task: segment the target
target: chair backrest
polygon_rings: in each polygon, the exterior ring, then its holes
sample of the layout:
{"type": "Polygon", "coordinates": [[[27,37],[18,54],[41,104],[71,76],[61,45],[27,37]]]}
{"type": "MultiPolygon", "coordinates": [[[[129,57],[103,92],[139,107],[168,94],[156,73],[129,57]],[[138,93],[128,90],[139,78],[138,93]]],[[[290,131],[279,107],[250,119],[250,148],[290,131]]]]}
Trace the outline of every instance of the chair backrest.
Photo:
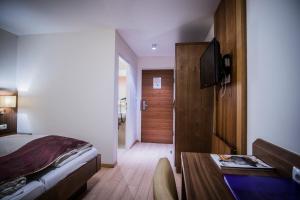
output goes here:
{"type": "Polygon", "coordinates": [[[178,200],[178,195],[177,193],[175,180],[174,176],[169,160],[166,158],[161,158],[158,163],[157,167],[156,167],[153,179],[153,192],[154,200],[178,200]]]}

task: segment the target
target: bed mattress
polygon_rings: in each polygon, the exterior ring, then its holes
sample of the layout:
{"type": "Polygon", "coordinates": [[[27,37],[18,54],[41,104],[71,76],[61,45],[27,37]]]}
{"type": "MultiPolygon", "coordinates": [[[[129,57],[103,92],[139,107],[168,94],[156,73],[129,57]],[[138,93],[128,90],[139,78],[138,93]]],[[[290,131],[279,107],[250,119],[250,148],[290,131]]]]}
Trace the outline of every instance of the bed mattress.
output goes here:
{"type": "Polygon", "coordinates": [[[48,190],[58,183],[60,181],[66,177],[71,173],[79,168],[95,157],[97,156],[97,150],[93,147],[92,149],[84,153],[78,157],[67,163],[61,167],[57,168],[55,168],[39,178],[39,181],[43,183],[45,186],[46,190],[48,190]]]}

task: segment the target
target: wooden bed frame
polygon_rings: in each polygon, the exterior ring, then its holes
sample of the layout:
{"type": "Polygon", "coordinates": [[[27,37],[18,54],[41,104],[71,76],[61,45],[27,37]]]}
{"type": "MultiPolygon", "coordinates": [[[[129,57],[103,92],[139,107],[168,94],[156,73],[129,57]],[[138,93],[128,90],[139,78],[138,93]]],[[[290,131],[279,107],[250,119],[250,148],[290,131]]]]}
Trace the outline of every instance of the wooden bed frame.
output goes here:
{"type": "Polygon", "coordinates": [[[257,139],[253,144],[253,155],[254,155],[268,164],[275,168],[277,170],[275,170],[278,175],[283,177],[287,177],[291,178],[292,177],[292,173],[293,165],[300,169],[300,155],[298,155],[283,148],[266,141],[261,139],[257,139]]]}
{"type": "Polygon", "coordinates": [[[97,156],[78,169],[73,172],[66,177],[49,190],[47,191],[37,198],[39,200],[64,200],[72,198],[77,196],[86,191],[87,187],[87,182],[101,167],[101,156],[99,153],[97,156]]]}

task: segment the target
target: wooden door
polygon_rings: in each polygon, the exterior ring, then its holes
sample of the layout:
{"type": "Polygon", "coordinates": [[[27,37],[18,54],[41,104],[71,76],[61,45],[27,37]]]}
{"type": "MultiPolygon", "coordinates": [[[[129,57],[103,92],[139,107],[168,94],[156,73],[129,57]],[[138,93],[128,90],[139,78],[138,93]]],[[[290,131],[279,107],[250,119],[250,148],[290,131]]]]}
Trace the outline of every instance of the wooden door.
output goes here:
{"type": "Polygon", "coordinates": [[[141,141],[143,142],[164,143],[173,144],[173,70],[142,70],[142,89],[141,112],[141,141]]]}

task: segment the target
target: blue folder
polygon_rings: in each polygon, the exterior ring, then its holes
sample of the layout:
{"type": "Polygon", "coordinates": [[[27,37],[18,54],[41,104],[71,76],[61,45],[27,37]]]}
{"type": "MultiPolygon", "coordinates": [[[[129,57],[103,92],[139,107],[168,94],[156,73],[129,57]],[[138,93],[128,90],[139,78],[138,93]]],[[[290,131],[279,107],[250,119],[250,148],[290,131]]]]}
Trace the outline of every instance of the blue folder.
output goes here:
{"type": "Polygon", "coordinates": [[[300,200],[300,185],[291,179],[274,177],[262,176],[255,176],[233,175],[224,175],[224,179],[227,185],[231,191],[236,200],[300,200]]]}

